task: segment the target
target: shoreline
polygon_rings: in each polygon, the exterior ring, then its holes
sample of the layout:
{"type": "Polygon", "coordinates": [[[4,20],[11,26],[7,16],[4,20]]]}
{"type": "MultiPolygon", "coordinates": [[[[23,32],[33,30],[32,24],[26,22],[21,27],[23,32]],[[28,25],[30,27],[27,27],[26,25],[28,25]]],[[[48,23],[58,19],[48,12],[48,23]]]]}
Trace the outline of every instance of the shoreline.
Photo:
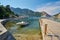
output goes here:
{"type": "Polygon", "coordinates": [[[42,40],[42,39],[41,35],[35,34],[37,35],[33,35],[21,34],[13,34],[13,35],[16,39],[17,40],[42,40]]]}

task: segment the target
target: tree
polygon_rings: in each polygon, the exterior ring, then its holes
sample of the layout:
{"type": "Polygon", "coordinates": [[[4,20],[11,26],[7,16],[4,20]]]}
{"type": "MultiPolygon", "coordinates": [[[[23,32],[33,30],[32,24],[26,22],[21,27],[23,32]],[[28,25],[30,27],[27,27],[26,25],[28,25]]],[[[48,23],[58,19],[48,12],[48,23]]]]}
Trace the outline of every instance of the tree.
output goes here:
{"type": "Polygon", "coordinates": [[[6,7],[2,5],[0,5],[0,16],[1,20],[3,18],[9,18],[10,15],[14,16],[15,15],[14,12],[11,11],[10,6],[11,5],[7,5],[6,7]]]}

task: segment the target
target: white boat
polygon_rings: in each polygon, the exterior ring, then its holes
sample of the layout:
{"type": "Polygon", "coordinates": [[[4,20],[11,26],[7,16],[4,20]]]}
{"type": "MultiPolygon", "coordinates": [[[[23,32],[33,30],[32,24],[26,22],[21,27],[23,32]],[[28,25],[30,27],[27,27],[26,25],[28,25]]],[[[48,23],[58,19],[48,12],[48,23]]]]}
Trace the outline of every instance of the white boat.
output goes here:
{"type": "Polygon", "coordinates": [[[28,25],[28,23],[23,21],[17,23],[15,24],[22,25],[28,25]]]}

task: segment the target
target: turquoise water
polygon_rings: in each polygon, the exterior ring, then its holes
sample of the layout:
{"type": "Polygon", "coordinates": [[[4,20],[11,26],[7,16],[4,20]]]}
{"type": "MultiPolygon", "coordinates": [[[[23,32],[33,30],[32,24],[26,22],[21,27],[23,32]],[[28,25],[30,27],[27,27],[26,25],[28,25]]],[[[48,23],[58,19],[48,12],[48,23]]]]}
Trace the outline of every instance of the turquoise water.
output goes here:
{"type": "Polygon", "coordinates": [[[39,21],[38,21],[40,17],[32,17],[28,18],[24,18],[13,21],[10,22],[15,22],[15,25],[14,23],[11,24],[14,24],[10,27],[9,28],[8,30],[12,33],[16,33],[25,34],[36,34],[40,32],[39,21]],[[16,24],[18,22],[21,22],[19,21],[24,21],[29,23],[30,24],[23,27],[21,27],[21,26],[16,24]]]}

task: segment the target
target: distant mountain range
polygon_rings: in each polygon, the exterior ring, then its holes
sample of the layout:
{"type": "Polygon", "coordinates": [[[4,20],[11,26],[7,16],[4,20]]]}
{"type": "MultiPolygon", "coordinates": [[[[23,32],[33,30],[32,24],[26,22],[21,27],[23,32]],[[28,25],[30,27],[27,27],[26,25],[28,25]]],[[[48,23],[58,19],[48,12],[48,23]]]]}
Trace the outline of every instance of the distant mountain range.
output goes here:
{"type": "Polygon", "coordinates": [[[11,7],[11,9],[15,14],[28,16],[33,16],[40,17],[44,15],[50,17],[52,15],[50,15],[45,12],[35,12],[31,10],[27,9],[15,8],[11,7]]]}

